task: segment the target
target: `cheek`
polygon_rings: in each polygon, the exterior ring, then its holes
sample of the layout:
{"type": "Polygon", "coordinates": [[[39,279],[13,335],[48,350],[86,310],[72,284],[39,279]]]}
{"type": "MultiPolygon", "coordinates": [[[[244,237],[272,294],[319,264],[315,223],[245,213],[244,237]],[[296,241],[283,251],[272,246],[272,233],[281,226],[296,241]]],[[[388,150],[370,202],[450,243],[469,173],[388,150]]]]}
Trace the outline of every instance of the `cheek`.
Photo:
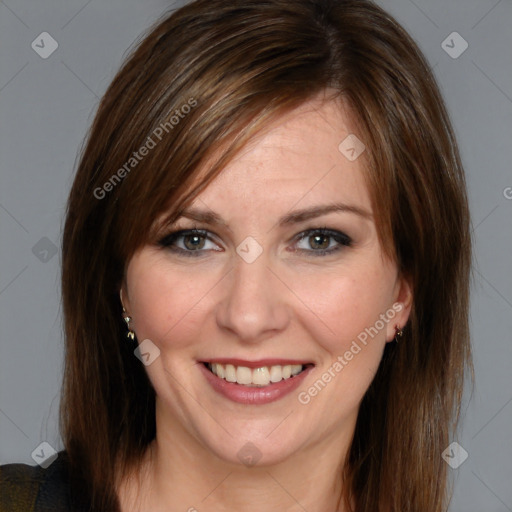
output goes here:
{"type": "Polygon", "coordinates": [[[139,340],[148,338],[159,346],[168,345],[171,338],[173,347],[177,347],[188,344],[188,337],[183,335],[183,330],[188,330],[195,325],[201,325],[193,320],[201,312],[200,301],[213,286],[209,279],[194,279],[189,272],[181,272],[175,268],[170,270],[164,256],[153,258],[133,258],[127,269],[127,278],[130,303],[130,310],[133,320],[133,327],[139,340]]]}
{"type": "Polygon", "coordinates": [[[307,305],[312,313],[303,315],[304,320],[308,325],[308,330],[313,333],[318,344],[332,355],[336,356],[342,354],[349,349],[353,340],[359,340],[361,346],[365,346],[364,341],[378,341],[372,345],[382,345],[386,335],[385,323],[379,322],[380,315],[384,313],[389,309],[391,296],[390,291],[391,283],[385,269],[376,267],[370,271],[368,265],[360,268],[352,268],[350,274],[344,275],[340,272],[315,276],[314,282],[302,281],[300,295],[308,298],[307,305]],[[375,325],[377,321],[377,328],[375,333],[375,325]]]}
{"type": "Polygon", "coordinates": [[[326,424],[337,425],[356,412],[378,369],[385,345],[386,337],[385,323],[381,319],[381,315],[389,311],[391,298],[389,277],[379,269],[374,272],[351,272],[350,276],[332,277],[316,280],[316,287],[308,287],[310,300],[309,305],[314,314],[303,315],[305,328],[322,351],[321,365],[312,382],[302,389],[298,399],[301,404],[314,403],[319,416],[324,417],[326,424]]]}

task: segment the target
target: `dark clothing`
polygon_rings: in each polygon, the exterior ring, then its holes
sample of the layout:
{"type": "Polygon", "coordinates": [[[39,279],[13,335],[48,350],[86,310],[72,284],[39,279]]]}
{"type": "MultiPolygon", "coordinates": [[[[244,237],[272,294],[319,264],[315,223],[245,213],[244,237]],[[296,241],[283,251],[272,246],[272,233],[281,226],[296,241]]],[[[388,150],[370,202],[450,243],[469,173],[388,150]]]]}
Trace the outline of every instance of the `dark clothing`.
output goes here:
{"type": "Polygon", "coordinates": [[[72,510],[69,487],[66,451],[60,451],[55,461],[45,469],[39,466],[32,466],[24,464],[8,464],[0,466],[0,512],[68,512],[72,510]]]}

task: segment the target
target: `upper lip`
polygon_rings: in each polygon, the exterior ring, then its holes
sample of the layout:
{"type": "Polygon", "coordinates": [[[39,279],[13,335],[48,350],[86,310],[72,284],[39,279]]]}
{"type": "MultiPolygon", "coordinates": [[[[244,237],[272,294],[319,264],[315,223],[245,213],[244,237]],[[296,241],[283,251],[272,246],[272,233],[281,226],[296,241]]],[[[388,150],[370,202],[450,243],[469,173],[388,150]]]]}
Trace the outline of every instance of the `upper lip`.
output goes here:
{"type": "Polygon", "coordinates": [[[200,361],[209,364],[218,363],[224,365],[230,364],[234,366],[242,367],[255,368],[275,366],[298,365],[310,365],[314,364],[310,361],[295,359],[291,359],[271,358],[252,361],[234,358],[213,358],[200,361]]]}

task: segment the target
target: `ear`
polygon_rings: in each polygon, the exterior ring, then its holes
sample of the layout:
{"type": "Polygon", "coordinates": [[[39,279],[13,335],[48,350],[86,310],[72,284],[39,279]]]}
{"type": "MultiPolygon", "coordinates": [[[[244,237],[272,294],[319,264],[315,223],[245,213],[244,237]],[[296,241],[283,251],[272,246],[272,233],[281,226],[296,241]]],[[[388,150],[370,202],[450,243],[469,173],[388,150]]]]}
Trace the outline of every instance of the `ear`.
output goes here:
{"type": "Polygon", "coordinates": [[[394,293],[394,300],[391,309],[396,312],[395,316],[387,323],[386,341],[390,342],[394,340],[396,331],[396,326],[403,329],[409,318],[413,302],[413,288],[411,276],[399,275],[396,281],[394,293]]]}
{"type": "Polygon", "coordinates": [[[126,290],[125,284],[123,283],[120,290],[120,301],[122,306],[126,311],[128,314],[130,310],[130,308],[129,302],[126,290]]]}

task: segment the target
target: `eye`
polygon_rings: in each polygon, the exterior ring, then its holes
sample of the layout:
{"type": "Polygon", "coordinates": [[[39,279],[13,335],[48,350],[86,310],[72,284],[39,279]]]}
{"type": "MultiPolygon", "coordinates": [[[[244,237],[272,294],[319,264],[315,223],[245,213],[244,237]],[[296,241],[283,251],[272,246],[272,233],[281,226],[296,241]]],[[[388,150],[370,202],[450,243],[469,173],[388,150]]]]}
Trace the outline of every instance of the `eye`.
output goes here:
{"type": "Polygon", "coordinates": [[[186,256],[197,256],[206,251],[212,250],[219,251],[221,250],[217,244],[212,240],[209,231],[197,229],[189,229],[185,230],[178,230],[167,235],[158,242],[159,245],[168,249],[174,252],[182,254],[186,256]]]}
{"type": "Polygon", "coordinates": [[[350,247],[352,243],[351,237],[339,231],[325,228],[320,228],[318,229],[311,229],[299,234],[293,250],[295,251],[308,252],[315,256],[330,254],[338,251],[345,247],[350,247]]]}
{"type": "MultiPolygon", "coordinates": [[[[320,256],[331,254],[351,245],[352,241],[350,237],[342,232],[325,228],[319,228],[305,231],[301,233],[295,238],[295,242],[290,250],[294,252],[301,252],[309,255],[320,256]]],[[[212,239],[212,235],[209,231],[195,228],[192,229],[178,230],[168,234],[158,242],[158,245],[180,255],[187,256],[199,256],[203,255],[208,251],[222,251],[222,248],[212,239]]]]}

